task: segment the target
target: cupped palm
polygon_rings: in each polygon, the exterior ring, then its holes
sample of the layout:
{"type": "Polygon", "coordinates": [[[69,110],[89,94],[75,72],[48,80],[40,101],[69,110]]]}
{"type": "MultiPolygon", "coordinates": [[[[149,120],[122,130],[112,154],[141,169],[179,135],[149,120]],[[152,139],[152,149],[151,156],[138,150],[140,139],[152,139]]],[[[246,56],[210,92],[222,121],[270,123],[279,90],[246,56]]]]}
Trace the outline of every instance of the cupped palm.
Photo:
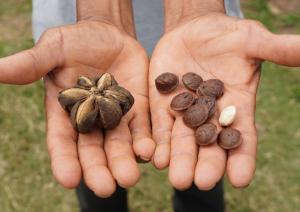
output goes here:
{"type": "Polygon", "coordinates": [[[187,189],[194,181],[200,189],[210,189],[223,177],[226,166],[230,182],[237,187],[243,187],[249,185],[255,170],[255,160],[257,141],[257,135],[255,125],[255,113],[256,95],[260,74],[260,64],[263,59],[270,60],[282,64],[294,66],[300,65],[299,58],[294,53],[300,53],[299,36],[280,36],[270,33],[259,22],[234,18],[219,13],[213,13],[206,15],[187,19],[168,31],[156,46],[150,65],[150,78],[149,82],[150,94],[150,106],[152,117],[153,137],[157,144],[153,160],[154,165],[159,168],[170,166],[169,177],[172,184],[179,189],[187,189]],[[204,80],[215,78],[222,80],[225,85],[225,93],[217,102],[218,112],[211,121],[217,124],[218,113],[225,107],[231,105],[236,105],[238,113],[232,127],[240,130],[244,141],[239,148],[226,152],[217,145],[196,147],[194,130],[187,127],[182,120],[182,113],[176,113],[170,109],[169,105],[174,95],[184,90],[182,84],[178,90],[170,95],[160,94],[155,87],[155,78],[165,72],[172,72],[181,77],[184,73],[194,72],[202,76],[204,80]]]}
{"type": "Polygon", "coordinates": [[[81,21],[74,25],[50,29],[44,34],[35,47],[12,56],[0,59],[0,81],[4,83],[24,84],[33,82],[44,76],[45,86],[45,102],[47,114],[47,142],[52,164],[52,169],[55,177],[62,185],[68,188],[73,188],[78,185],[82,174],[87,185],[99,196],[110,196],[114,191],[116,186],[115,179],[120,186],[127,187],[134,185],[139,180],[139,172],[135,158],[136,155],[145,160],[149,160],[154,150],[154,145],[151,138],[149,115],[147,79],[148,67],[148,58],[144,50],[135,39],[111,24],[94,21],[81,21]],[[68,114],[62,109],[57,100],[58,92],[75,84],[78,77],[82,75],[93,77],[107,71],[113,74],[120,85],[131,91],[135,99],[135,103],[132,109],[122,120],[118,127],[103,134],[101,130],[95,129],[91,134],[77,134],[72,127],[68,114]]]}

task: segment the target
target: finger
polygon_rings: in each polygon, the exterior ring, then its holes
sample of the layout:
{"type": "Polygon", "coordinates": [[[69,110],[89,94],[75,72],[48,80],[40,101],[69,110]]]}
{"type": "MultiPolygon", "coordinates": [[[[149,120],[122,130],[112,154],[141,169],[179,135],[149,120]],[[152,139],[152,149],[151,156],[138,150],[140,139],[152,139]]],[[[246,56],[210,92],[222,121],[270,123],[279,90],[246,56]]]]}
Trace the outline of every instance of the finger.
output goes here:
{"type": "Polygon", "coordinates": [[[197,158],[197,147],[194,134],[194,130],[186,126],[183,122],[182,117],[178,117],[175,122],[172,133],[171,150],[171,155],[169,171],[169,178],[172,185],[176,188],[180,190],[188,189],[192,185],[194,178],[195,169],[197,158]]]}
{"type": "Polygon", "coordinates": [[[227,169],[227,173],[230,181],[233,186],[240,188],[245,187],[249,185],[254,175],[255,171],[256,156],[257,140],[257,136],[255,126],[254,108],[255,98],[248,97],[247,99],[240,98],[240,102],[247,105],[237,105],[237,113],[235,121],[231,127],[236,129],[240,131],[243,141],[239,147],[228,152],[227,169]]]}
{"type": "Polygon", "coordinates": [[[226,151],[222,150],[216,143],[208,146],[203,146],[199,147],[198,160],[195,171],[195,180],[194,180],[197,187],[201,190],[210,190],[215,187],[216,183],[220,181],[223,176],[225,171],[226,161],[226,151]]]}
{"type": "Polygon", "coordinates": [[[82,167],[83,175],[86,185],[93,191],[94,191],[97,196],[104,198],[111,196],[114,192],[116,188],[116,184],[114,179],[112,175],[107,166],[107,162],[105,154],[103,147],[103,137],[101,132],[96,128],[94,131],[88,134],[80,134],[78,140],[78,151],[80,162],[82,167]]]}
{"type": "Polygon", "coordinates": [[[227,168],[227,172],[229,179],[229,180],[234,187],[240,188],[247,187],[251,182],[253,178],[255,171],[256,157],[256,153],[257,139],[256,135],[249,131],[249,133],[248,133],[244,131],[242,134],[243,139],[243,143],[237,149],[229,151],[228,155],[227,168]]]}
{"type": "Polygon", "coordinates": [[[133,148],[136,156],[142,160],[144,161],[148,161],[152,158],[155,148],[155,144],[151,137],[151,130],[149,113],[148,108],[148,101],[146,97],[142,97],[139,102],[138,100],[135,107],[137,108],[137,109],[134,117],[130,124],[130,129],[133,140],[133,148]]]}
{"type": "MultiPolygon", "coordinates": [[[[210,190],[214,188],[224,175],[226,165],[227,157],[227,153],[218,145],[216,140],[216,143],[212,144],[208,146],[199,146],[198,160],[195,171],[195,176],[194,180],[197,187],[201,190],[210,190]]],[[[214,113],[216,114],[208,121],[216,125],[218,134],[221,130],[221,126],[218,123],[219,112],[214,113]]]]}
{"type": "Polygon", "coordinates": [[[120,186],[126,188],[130,187],[134,185],[138,182],[140,175],[138,167],[135,158],[132,147],[132,140],[130,132],[127,123],[127,121],[123,118],[121,122],[117,128],[108,131],[105,138],[105,150],[107,157],[109,167],[114,177],[120,186]]]}
{"type": "Polygon", "coordinates": [[[163,169],[167,167],[168,166],[170,161],[171,141],[172,128],[173,128],[174,121],[171,115],[167,109],[159,108],[157,105],[155,108],[154,104],[151,108],[152,131],[153,138],[156,144],[154,155],[152,160],[155,167],[159,169],[163,169]]]}
{"type": "Polygon", "coordinates": [[[45,83],[47,89],[45,103],[46,103],[47,119],[47,140],[49,155],[50,153],[52,171],[54,176],[60,184],[67,188],[75,188],[79,184],[81,177],[81,167],[78,158],[76,140],[77,142],[77,135],[75,131],[74,131],[67,113],[62,109],[57,100],[57,90],[47,79],[45,83]]]}
{"type": "Polygon", "coordinates": [[[35,47],[31,49],[23,51],[14,55],[3,58],[0,59],[0,83],[19,84],[27,84],[35,81],[43,77],[47,73],[52,70],[61,63],[63,57],[61,49],[62,45],[62,34],[59,28],[55,28],[47,31],[42,37],[35,47]]]}
{"type": "Polygon", "coordinates": [[[250,56],[256,58],[273,62],[281,65],[292,66],[300,66],[300,35],[277,35],[270,32],[261,24],[258,22],[253,21],[249,23],[251,28],[250,33],[251,38],[249,40],[248,44],[248,48],[250,56]]]}

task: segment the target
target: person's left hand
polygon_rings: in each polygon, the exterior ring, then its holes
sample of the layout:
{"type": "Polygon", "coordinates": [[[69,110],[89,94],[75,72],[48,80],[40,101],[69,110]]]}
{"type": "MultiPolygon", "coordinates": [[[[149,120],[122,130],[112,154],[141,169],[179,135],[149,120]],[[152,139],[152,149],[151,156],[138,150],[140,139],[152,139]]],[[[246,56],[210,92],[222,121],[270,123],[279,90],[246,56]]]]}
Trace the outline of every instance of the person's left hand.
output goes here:
{"type": "MultiPolygon", "coordinates": [[[[269,60],[280,64],[292,66],[300,66],[300,37],[289,35],[274,35],[257,22],[229,17],[222,13],[210,13],[203,15],[188,17],[168,31],[161,39],[155,49],[151,60],[149,78],[150,100],[150,107],[152,119],[153,137],[157,145],[153,159],[153,163],[157,168],[162,169],[169,166],[169,178],[172,185],[178,189],[188,189],[194,181],[200,189],[207,190],[212,189],[223,176],[226,168],[231,184],[236,187],[245,187],[251,182],[255,169],[257,138],[255,123],[255,113],[256,95],[260,74],[260,65],[262,60],[269,60]],[[183,123],[182,114],[171,110],[169,105],[173,97],[183,90],[183,85],[169,95],[159,93],[155,86],[155,78],[165,72],[172,72],[181,78],[185,72],[196,72],[206,80],[214,78],[222,80],[225,85],[225,94],[217,101],[218,111],[229,105],[236,105],[238,112],[233,127],[241,131],[244,142],[239,148],[226,152],[216,144],[197,147],[193,130],[183,123]]],[[[217,124],[217,115],[211,121],[217,124]]]]}

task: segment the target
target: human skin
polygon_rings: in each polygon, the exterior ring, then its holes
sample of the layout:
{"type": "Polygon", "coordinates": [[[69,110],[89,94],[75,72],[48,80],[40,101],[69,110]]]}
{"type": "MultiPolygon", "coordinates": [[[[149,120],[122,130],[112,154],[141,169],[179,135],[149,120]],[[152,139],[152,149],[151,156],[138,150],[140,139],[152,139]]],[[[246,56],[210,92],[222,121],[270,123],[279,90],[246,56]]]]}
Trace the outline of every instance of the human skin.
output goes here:
{"type": "Polygon", "coordinates": [[[78,22],[73,25],[55,28],[48,30],[33,48],[5,58],[0,59],[0,82],[11,84],[29,84],[44,77],[45,89],[45,102],[47,122],[47,141],[51,162],[52,172],[59,183],[67,188],[75,188],[79,183],[82,176],[88,187],[100,197],[107,197],[114,193],[117,184],[125,188],[131,187],[139,180],[140,174],[135,157],[137,156],[144,160],[150,160],[154,151],[155,145],[151,138],[149,111],[147,78],[149,61],[146,52],[136,40],[132,12],[131,0],[78,0],[78,22]],[[118,127],[103,134],[100,130],[96,129],[90,134],[77,134],[72,127],[68,113],[62,109],[57,100],[58,92],[75,84],[78,77],[83,75],[92,77],[104,72],[108,72],[113,74],[120,85],[131,91],[135,99],[135,104],[128,114],[124,117],[118,127]]]}
{"type": "MultiPolygon", "coordinates": [[[[169,167],[169,178],[172,185],[176,188],[182,190],[189,188],[194,182],[200,190],[211,190],[227,171],[230,183],[235,187],[240,188],[248,186],[254,176],[257,144],[257,134],[255,126],[255,109],[257,88],[259,83],[261,63],[266,60],[282,65],[293,66],[300,66],[300,36],[294,35],[276,35],[268,31],[263,25],[256,21],[234,18],[226,15],[223,0],[165,0],[165,33],[155,48],[150,64],[149,79],[149,98],[151,114],[153,138],[157,145],[152,161],[158,169],[169,167]],[[229,105],[236,105],[238,113],[236,119],[232,127],[241,131],[244,142],[239,148],[228,151],[223,150],[216,144],[198,147],[195,141],[194,130],[187,127],[182,120],[182,113],[172,111],[169,106],[171,101],[174,96],[184,90],[182,86],[170,95],[160,94],[155,87],[155,78],[165,72],[172,72],[181,77],[185,72],[196,72],[206,80],[212,78],[218,78],[225,83],[225,95],[219,99],[217,105],[219,111],[229,105]]],[[[217,124],[217,114],[211,121],[217,124]]]]}

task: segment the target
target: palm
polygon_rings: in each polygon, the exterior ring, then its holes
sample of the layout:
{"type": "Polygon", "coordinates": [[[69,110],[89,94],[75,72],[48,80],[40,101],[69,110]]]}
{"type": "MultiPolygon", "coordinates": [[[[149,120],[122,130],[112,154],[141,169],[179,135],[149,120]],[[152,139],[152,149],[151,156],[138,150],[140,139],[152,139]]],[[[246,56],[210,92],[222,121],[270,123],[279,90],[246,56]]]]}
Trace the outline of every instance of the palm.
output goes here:
{"type": "MultiPolygon", "coordinates": [[[[52,170],[58,181],[67,188],[73,188],[78,184],[82,174],[88,186],[100,196],[107,196],[112,194],[116,186],[115,179],[120,186],[127,187],[134,185],[139,178],[139,172],[136,162],[134,153],[144,159],[150,159],[155,147],[150,138],[149,109],[147,96],[148,92],[147,84],[148,59],[144,50],[134,39],[110,24],[85,21],[75,25],[52,29],[45,34],[34,49],[23,52],[11,57],[2,59],[3,63],[15,63],[14,69],[24,73],[30,71],[34,74],[29,74],[15,83],[27,83],[45,75],[47,122],[47,140],[52,163],[52,170]],[[80,75],[91,76],[96,76],[104,72],[111,72],[120,84],[132,92],[135,99],[135,104],[128,114],[123,118],[119,126],[103,135],[100,131],[95,129],[91,134],[85,135],[77,134],[72,127],[68,115],[59,105],[57,98],[59,90],[73,86],[80,75]]],[[[10,81],[5,79],[1,81],[10,81]]]]}
{"type": "MultiPolygon", "coordinates": [[[[255,159],[257,138],[254,119],[255,107],[255,97],[259,79],[260,60],[256,56],[262,53],[258,45],[262,33],[267,33],[265,28],[253,21],[241,20],[228,17],[222,14],[214,14],[197,18],[182,24],[166,34],[157,45],[152,58],[150,68],[150,106],[152,115],[153,131],[153,138],[158,144],[153,159],[154,164],[159,168],[170,166],[169,176],[172,184],[179,189],[188,188],[194,180],[199,189],[211,189],[222,177],[226,168],[231,182],[234,186],[243,187],[250,183],[255,169],[255,159]],[[159,93],[156,89],[154,84],[155,78],[164,72],[172,72],[180,76],[188,72],[196,72],[205,79],[216,78],[222,80],[225,85],[225,94],[218,102],[218,110],[230,105],[236,105],[238,114],[233,126],[241,131],[244,141],[240,148],[227,153],[216,144],[206,147],[197,147],[195,143],[194,131],[184,125],[181,113],[174,113],[169,107],[170,101],[176,93],[167,96],[159,93]]],[[[282,59],[274,62],[285,64],[296,63],[289,60],[288,62],[282,59]]],[[[212,121],[217,123],[217,113],[212,121]]],[[[183,90],[182,85],[177,93],[183,90]]]]}

